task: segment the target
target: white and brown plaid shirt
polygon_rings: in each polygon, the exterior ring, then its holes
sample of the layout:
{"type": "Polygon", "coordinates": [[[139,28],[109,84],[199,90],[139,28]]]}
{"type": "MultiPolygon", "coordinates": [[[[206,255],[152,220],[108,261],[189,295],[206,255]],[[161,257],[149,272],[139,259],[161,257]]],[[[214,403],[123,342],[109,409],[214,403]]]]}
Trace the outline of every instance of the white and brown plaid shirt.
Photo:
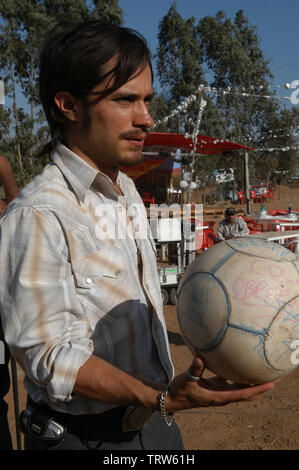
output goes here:
{"type": "Polygon", "coordinates": [[[155,247],[148,227],[145,208],[132,180],[120,172],[117,182],[124,195],[121,199],[109,177],[93,168],[60,143],[53,154],[51,162],[40,175],[32,180],[9,206],[0,220],[0,257],[1,261],[0,308],[6,340],[15,358],[25,372],[25,387],[33,400],[47,403],[56,410],[76,414],[100,413],[115,406],[85,399],[71,394],[79,368],[94,354],[139,379],[156,382],[169,382],[173,376],[173,366],[171,362],[155,255],[155,247]],[[125,236],[113,236],[115,224],[123,229],[126,224],[125,236]],[[141,209],[142,217],[133,217],[136,204],[141,209]],[[140,220],[147,228],[140,237],[140,220]],[[120,215],[127,210],[125,206],[133,208],[125,218],[120,215]]]}

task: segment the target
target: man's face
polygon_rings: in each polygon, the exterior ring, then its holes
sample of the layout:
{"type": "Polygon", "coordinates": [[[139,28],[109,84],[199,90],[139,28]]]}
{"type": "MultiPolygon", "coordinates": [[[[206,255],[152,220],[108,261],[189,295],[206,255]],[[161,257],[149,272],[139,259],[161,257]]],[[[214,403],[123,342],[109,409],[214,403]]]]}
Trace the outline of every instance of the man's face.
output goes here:
{"type": "MultiPolygon", "coordinates": [[[[75,145],[71,149],[101,170],[108,173],[122,165],[133,165],[139,163],[142,158],[142,148],[147,134],[147,130],[152,127],[154,123],[149,113],[148,108],[152,95],[152,76],[150,67],[148,64],[142,71],[117,90],[90,107],[86,110],[82,108],[82,113],[76,127],[76,133],[71,136],[75,145]]],[[[92,92],[103,91],[108,83],[103,83],[93,89],[92,92]]],[[[94,99],[91,94],[90,102],[94,99]]]]}
{"type": "Polygon", "coordinates": [[[236,216],[234,215],[236,214],[228,214],[227,216],[226,214],[226,219],[228,222],[228,223],[232,224],[236,216]]]}

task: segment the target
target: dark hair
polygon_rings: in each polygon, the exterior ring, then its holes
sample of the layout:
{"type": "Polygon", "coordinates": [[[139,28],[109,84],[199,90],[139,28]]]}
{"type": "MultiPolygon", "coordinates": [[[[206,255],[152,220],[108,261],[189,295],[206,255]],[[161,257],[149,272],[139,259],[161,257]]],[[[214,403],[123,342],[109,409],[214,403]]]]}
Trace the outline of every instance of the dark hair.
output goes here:
{"type": "Polygon", "coordinates": [[[236,214],[236,212],[234,208],[227,208],[225,212],[225,216],[232,216],[236,214]]]}
{"type": "Polygon", "coordinates": [[[99,84],[106,78],[111,76],[108,87],[97,97],[96,102],[124,85],[131,77],[144,69],[149,63],[153,77],[151,62],[151,55],[144,37],[134,30],[96,20],[91,20],[75,25],[61,25],[62,29],[57,32],[57,27],[54,33],[49,36],[42,49],[40,56],[40,72],[39,85],[40,97],[50,128],[51,137],[54,142],[63,138],[66,120],[54,102],[54,97],[58,91],[67,91],[77,98],[81,98],[85,104],[87,96],[92,88],[99,84]],[[114,67],[107,71],[106,63],[115,56],[117,60],[114,67]]]}

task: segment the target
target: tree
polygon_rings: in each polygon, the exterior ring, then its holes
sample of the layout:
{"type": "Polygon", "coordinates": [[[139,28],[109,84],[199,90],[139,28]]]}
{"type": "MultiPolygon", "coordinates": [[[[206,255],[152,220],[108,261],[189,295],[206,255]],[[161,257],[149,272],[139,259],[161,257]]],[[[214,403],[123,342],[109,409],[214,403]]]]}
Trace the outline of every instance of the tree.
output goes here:
{"type": "Polygon", "coordinates": [[[123,24],[123,12],[122,8],[120,8],[118,4],[118,0],[93,0],[94,8],[91,16],[95,16],[105,21],[107,21],[120,26],[123,24]]]}
{"type": "Polygon", "coordinates": [[[268,184],[273,170],[280,171],[280,180],[287,182],[291,180],[291,176],[295,172],[298,161],[298,155],[296,150],[296,140],[294,132],[296,126],[293,112],[284,108],[274,112],[262,129],[263,134],[260,139],[261,145],[255,160],[256,164],[256,175],[259,180],[264,180],[266,174],[268,184]]]}
{"type": "Polygon", "coordinates": [[[60,20],[77,21],[91,17],[98,17],[121,25],[123,10],[119,8],[117,0],[94,0],[92,5],[87,0],[0,0],[0,50],[1,78],[5,83],[6,93],[12,100],[12,107],[9,146],[7,152],[15,171],[18,183],[21,187],[32,178],[40,168],[40,162],[35,159],[45,141],[46,131],[45,118],[38,99],[38,71],[39,51],[48,31],[54,28],[60,20]],[[28,112],[24,111],[17,98],[19,90],[29,105],[28,112]]]}
{"type": "MultiPolygon", "coordinates": [[[[254,148],[258,148],[262,145],[271,144],[271,132],[278,126],[282,129],[281,122],[281,110],[274,94],[270,89],[270,83],[273,77],[270,69],[269,62],[265,58],[260,43],[256,27],[250,25],[242,10],[236,13],[234,22],[227,18],[223,11],[218,12],[215,17],[206,17],[201,19],[198,24],[198,40],[204,56],[204,62],[212,73],[212,82],[211,86],[215,88],[217,92],[214,99],[225,127],[226,137],[254,148]]],[[[237,174],[242,170],[240,165],[236,165],[236,157],[226,158],[228,165],[234,168],[237,174]]],[[[285,141],[284,136],[289,135],[291,127],[283,126],[283,130],[279,131],[281,135],[280,145],[285,141]]],[[[252,169],[261,167],[255,164],[261,159],[257,156],[252,169]]],[[[261,172],[256,171],[257,176],[261,177],[261,172]]],[[[266,159],[263,163],[267,161],[272,166],[274,165],[266,159]]],[[[287,120],[289,126],[291,122],[287,120]]]]}
{"type": "MultiPolygon", "coordinates": [[[[19,117],[19,111],[17,103],[17,92],[18,78],[15,65],[18,60],[19,53],[22,47],[22,43],[16,20],[13,14],[14,10],[14,4],[11,0],[5,1],[1,0],[0,5],[1,14],[4,22],[0,24],[0,52],[1,78],[5,85],[5,92],[6,98],[12,98],[12,119],[9,123],[8,129],[14,131],[15,139],[10,139],[9,146],[10,154],[15,156],[21,176],[24,175],[23,161],[18,137],[21,124],[19,117]]],[[[8,151],[8,141],[6,138],[5,145],[8,151]]]]}
{"type": "MultiPolygon", "coordinates": [[[[155,57],[159,80],[162,88],[162,94],[165,104],[163,111],[168,113],[174,108],[178,106],[183,99],[195,93],[199,84],[203,82],[203,72],[201,64],[202,60],[202,54],[196,39],[195,18],[184,20],[177,11],[175,2],[159,23],[159,31],[158,35],[159,43],[157,53],[155,57]]],[[[167,124],[174,130],[183,132],[191,126],[186,121],[183,113],[167,124]]],[[[189,116],[196,116],[196,105],[188,109],[189,116]]]]}
{"type": "Polygon", "coordinates": [[[264,102],[260,97],[270,94],[269,87],[269,82],[272,78],[268,62],[264,58],[256,31],[256,27],[250,26],[241,9],[236,15],[234,23],[221,11],[217,13],[215,17],[206,17],[200,20],[198,26],[198,40],[204,54],[205,61],[214,76],[211,86],[216,88],[219,92],[216,96],[216,101],[222,116],[225,121],[227,138],[243,138],[248,135],[252,135],[253,130],[261,120],[264,109],[264,102]]]}

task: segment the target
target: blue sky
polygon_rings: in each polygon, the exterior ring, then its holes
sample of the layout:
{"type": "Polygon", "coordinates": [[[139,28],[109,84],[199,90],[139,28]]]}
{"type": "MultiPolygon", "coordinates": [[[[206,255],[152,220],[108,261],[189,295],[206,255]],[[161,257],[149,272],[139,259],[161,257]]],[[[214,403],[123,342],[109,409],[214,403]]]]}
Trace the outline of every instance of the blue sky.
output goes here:
{"type": "MultiPolygon", "coordinates": [[[[208,15],[214,16],[219,10],[223,10],[227,16],[233,20],[237,11],[242,8],[250,24],[256,26],[265,58],[271,61],[270,66],[275,77],[272,85],[282,85],[281,89],[277,87],[277,95],[290,97],[293,90],[287,90],[283,85],[291,82],[299,79],[299,41],[298,37],[299,25],[299,0],[219,0],[176,0],[177,10],[184,19],[194,16],[197,20],[208,15]]],[[[137,30],[145,36],[153,53],[156,52],[159,23],[172,5],[173,0],[119,0],[118,3],[124,12],[125,26],[131,27],[137,30]]],[[[26,108],[28,106],[22,96],[18,96],[18,102],[26,108]]],[[[281,105],[289,106],[290,102],[282,99],[281,105]]],[[[4,106],[9,106],[11,101],[7,98],[4,106]]],[[[157,77],[154,85],[158,89],[157,77]]]]}
{"type": "MultiPolygon", "coordinates": [[[[299,79],[299,0],[286,0],[282,1],[276,0],[211,0],[207,1],[199,0],[176,0],[177,12],[185,19],[193,16],[198,20],[205,16],[214,16],[219,10],[223,10],[227,16],[233,20],[236,12],[242,9],[250,24],[257,27],[260,43],[266,59],[270,60],[270,66],[274,76],[273,85],[283,85],[299,79]]],[[[157,38],[159,23],[172,4],[174,0],[119,0],[120,7],[124,10],[125,26],[131,27],[142,33],[147,40],[152,51],[155,52],[157,45],[157,38]]],[[[283,87],[277,89],[278,96],[290,96],[292,91],[283,87]]],[[[286,100],[281,103],[288,105],[286,100]]]]}

